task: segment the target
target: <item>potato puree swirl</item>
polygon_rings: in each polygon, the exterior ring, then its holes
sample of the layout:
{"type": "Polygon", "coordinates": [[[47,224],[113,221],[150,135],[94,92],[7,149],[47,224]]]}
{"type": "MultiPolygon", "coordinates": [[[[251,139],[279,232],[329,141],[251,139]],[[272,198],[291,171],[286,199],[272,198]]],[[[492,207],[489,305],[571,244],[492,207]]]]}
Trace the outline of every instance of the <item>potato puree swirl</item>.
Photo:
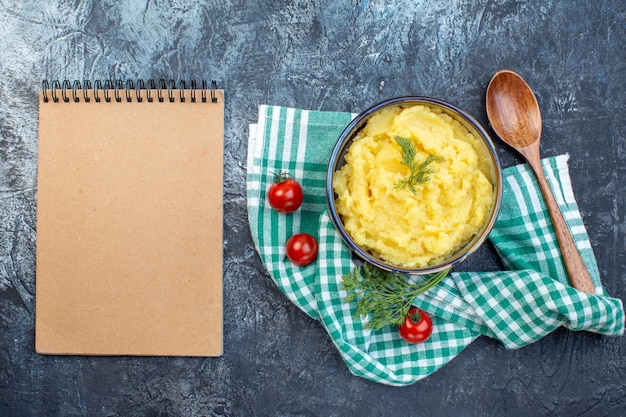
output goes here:
{"type": "Polygon", "coordinates": [[[423,267],[439,262],[460,248],[477,233],[486,221],[495,198],[489,157],[484,145],[461,124],[444,113],[423,105],[415,105],[408,107],[389,107],[376,112],[354,139],[345,157],[347,163],[335,174],[332,187],[337,195],[336,206],[346,229],[355,242],[374,255],[392,264],[406,268],[423,267]],[[409,189],[399,190],[393,188],[397,181],[409,175],[409,169],[402,164],[401,148],[394,139],[396,135],[412,140],[417,145],[417,161],[423,161],[430,152],[444,157],[446,161],[433,163],[431,167],[435,171],[427,182],[416,185],[415,195],[409,189]]]}

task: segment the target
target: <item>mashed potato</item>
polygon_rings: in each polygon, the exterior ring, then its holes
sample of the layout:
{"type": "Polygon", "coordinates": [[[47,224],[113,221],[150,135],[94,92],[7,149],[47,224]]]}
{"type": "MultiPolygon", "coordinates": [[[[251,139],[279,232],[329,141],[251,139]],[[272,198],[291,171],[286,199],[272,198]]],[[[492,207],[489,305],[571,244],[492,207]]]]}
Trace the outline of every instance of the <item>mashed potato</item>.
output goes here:
{"type": "Polygon", "coordinates": [[[489,157],[484,145],[461,124],[447,115],[424,105],[415,105],[408,107],[395,107],[385,108],[374,114],[355,138],[345,157],[347,163],[334,175],[333,188],[337,195],[336,206],[346,229],[355,242],[371,253],[394,265],[410,268],[432,265],[459,249],[473,237],[487,220],[495,198],[489,157]],[[417,161],[421,162],[431,153],[446,159],[429,165],[434,171],[429,180],[415,186],[415,193],[408,189],[397,189],[393,186],[400,180],[409,176],[410,170],[402,164],[402,152],[394,136],[399,136],[412,140],[417,148],[417,161]]]}

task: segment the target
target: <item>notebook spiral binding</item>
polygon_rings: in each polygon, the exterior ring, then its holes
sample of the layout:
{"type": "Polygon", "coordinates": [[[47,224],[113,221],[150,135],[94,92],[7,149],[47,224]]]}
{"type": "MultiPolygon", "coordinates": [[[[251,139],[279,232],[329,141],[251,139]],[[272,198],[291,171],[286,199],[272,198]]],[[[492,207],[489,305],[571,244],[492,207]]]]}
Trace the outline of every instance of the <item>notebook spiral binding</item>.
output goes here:
{"type": "MultiPolygon", "coordinates": [[[[153,78],[146,81],[139,78],[136,82],[130,79],[125,81],[119,80],[95,80],[93,84],[88,80],[75,80],[71,82],[67,79],[62,81],[58,80],[51,81],[43,80],[42,85],[43,102],[55,102],[69,102],[70,98],[75,102],[83,101],[90,102],[92,98],[96,102],[115,100],[120,103],[124,98],[127,102],[133,102],[133,90],[136,102],[142,102],[144,98],[142,92],[145,92],[145,98],[148,102],[153,102],[156,98],[158,102],[164,102],[166,98],[170,102],[175,102],[176,98],[174,92],[177,88],[176,80],[171,79],[167,83],[165,79],[159,79],[158,86],[153,78]],[[156,90],[156,97],[152,92],[156,90]],[[114,92],[111,97],[111,90],[114,92]]],[[[217,82],[212,80],[209,88],[207,81],[203,80],[199,88],[196,81],[192,80],[190,84],[190,102],[197,102],[196,92],[200,89],[200,102],[207,102],[209,97],[211,102],[218,102],[216,95],[217,82]]],[[[184,92],[187,88],[184,80],[179,80],[178,85],[179,95],[178,100],[183,103],[186,99],[184,92]]]]}

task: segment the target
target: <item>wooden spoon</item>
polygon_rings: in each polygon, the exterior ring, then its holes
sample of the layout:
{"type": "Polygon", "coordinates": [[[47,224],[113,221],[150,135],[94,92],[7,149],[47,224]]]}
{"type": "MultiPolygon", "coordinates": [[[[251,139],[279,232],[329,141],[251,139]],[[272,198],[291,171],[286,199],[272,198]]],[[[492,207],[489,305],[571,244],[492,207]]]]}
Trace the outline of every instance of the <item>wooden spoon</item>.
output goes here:
{"type": "Polygon", "coordinates": [[[496,73],[491,80],[487,89],[486,100],[486,108],[489,121],[493,129],[502,140],[521,154],[528,162],[535,174],[548,208],[571,284],[575,288],[591,294],[595,293],[594,286],[570,232],[547,181],[540,162],[540,140],[542,125],[540,110],[537,100],[532,90],[524,80],[517,74],[511,71],[505,70],[496,73]]]}

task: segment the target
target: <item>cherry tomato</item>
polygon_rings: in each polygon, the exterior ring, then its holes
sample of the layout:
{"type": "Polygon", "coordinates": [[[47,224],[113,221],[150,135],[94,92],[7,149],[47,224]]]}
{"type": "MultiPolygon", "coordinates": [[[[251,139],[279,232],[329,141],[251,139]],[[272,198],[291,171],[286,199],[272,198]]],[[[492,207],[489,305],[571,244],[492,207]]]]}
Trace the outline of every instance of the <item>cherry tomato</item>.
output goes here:
{"type": "Polygon", "coordinates": [[[400,334],[405,341],[415,344],[424,342],[429,338],[432,332],[432,320],[424,311],[415,307],[411,307],[405,319],[404,323],[399,326],[399,330],[400,334]]]}
{"type": "Polygon", "coordinates": [[[316,259],[318,251],[318,244],[316,240],[312,235],[305,233],[300,233],[292,236],[286,243],[286,253],[288,258],[295,264],[299,266],[305,266],[310,264],[316,259]]]}
{"type": "Polygon", "coordinates": [[[301,206],[303,198],[303,191],[301,186],[295,179],[287,177],[287,173],[280,171],[275,176],[274,183],[268,188],[268,202],[277,212],[291,213],[297,210],[301,206]]]}

